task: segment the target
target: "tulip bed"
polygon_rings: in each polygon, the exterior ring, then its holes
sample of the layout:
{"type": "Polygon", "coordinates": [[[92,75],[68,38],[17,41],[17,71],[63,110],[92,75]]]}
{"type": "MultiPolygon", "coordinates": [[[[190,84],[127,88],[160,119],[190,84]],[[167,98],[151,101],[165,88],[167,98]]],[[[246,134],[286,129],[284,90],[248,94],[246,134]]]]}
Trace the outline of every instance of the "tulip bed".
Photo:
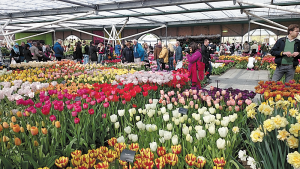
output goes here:
{"type": "MultiPolygon", "coordinates": [[[[40,65],[32,63],[28,65],[24,64],[25,70],[18,69],[3,73],[0,77],[0,93],[1,107],[0,116],[1,120],[0,131],[1,141],[0,168],[81,168],[128,168],[128,164],[133,168],[222,168],[227,169],[244,167],[239,163],[246,160],[248,165],[253,167],[262,165],[264,160],[256,144],[254,135],[262,136],[258,131],[259,126],[252,118],[256,117],[259,112],[273,111],[273,109],[266,107],[256,110],[256,105],[251,100],[256,96],[254,92],[235,89],[220,89],[212,87],[208,89],[196,90],[189,88],[188,70],[184,69],[170,72],[149,72],[140,69],[139,65],[133,64],[128,66],[117,63],[110,65],[81,65],[68,60],[40,65]],[[120,160],[120,154],[125,148],[136,152],[134,162],[129,164],[124,161],[120,160]],[[255,126],[255,130],[250,130],[249,125],[255,126]],[[253,157],[247,157],[246,152],[253,157]]],[[[260,86],[256,87],[257,93],[265,94],[261,101],[269,100],[273,97],[280,100],[277,95],[267,96],[268,89],[262,89],[270,82],[260,82],[260,86]]],[[[294,99],[284,98],[289,99],[290,105],[295,105],[294,99]]],[[[298,85],[290,83],[296,90],[298,85]]],[[[279,163],[285,167],[291,165],[279,163]]],[[[267,120],[261,116],[261,120],[267,120]]]]}

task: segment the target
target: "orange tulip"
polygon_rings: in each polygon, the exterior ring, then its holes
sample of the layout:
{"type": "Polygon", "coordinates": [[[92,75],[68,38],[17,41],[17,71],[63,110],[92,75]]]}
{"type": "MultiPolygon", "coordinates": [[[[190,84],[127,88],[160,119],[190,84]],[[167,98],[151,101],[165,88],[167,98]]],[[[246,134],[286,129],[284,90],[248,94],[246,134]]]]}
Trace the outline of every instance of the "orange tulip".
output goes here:
{"type": "Polygon", "coordinates": [[[61,126],[60,122],[58,120],[57,122],[56,120],[55,125],[56,128],[60,128],[61,126]]]}
{"type": "Polygon", "coordinates": [[[150,169],[152,169],[154,165],[154,162],[150,159],[144,159],[142,162],[142,164],[143,168],[150,169]]]}
{"type": "Polygon", "coordinates": [[[16,146],[22,145],[20,144],[22,143],[21,140],[19,138],[15,138],[14,141],[16,146]]]}
{"type": "Polygon", "coordinates": [[[40,145],[39,144],[35,139],[34,143],[34,147],[35,145],[36,147],[40,145]]]}
{"type": "Polygon", "coordinates": [[[38,128],[34,126],[33,125],[30,129],[32,135],[37,135],[38,133],[38,128]]]}
{"type": "Polygon", "coordinates": [[[20,131],[20,126],[18,124],[14,124],[16,125],[13,125],[13,131],[17,133],[21,132],[20,131]]]}
{"type": "Polygon", "coordinates": [[[9,141],[9,138],[7,136],[3,136],[3,142],[5,142],[9,141]]]}
{"type": "Polygon", "coordinates": [[[16,122],[16,118],[17,117],[13,116],[12,115],[11,120],[14,124],[16,122]]]}
{"type": "Polygon", "coordinates": [[[166,154],[166,148],[164,147],[158,147],[157,150],[157,154],[160,156],[162,156],[166,154]]]}
{"type": "Polygon", "coordinates": [[[3,129],[3,128],[1,124],[0,125],[0,133],[3,129]]]}
{"type": "Polygon", "coordinates": [[[43,128],[41,129],[43,134],[46,135],[47,133],[47,129],[45,128],[43,128]]]}
{"type": "Polygon", "coordinates": [[[19,110],[17,113],[17,117],[22,117],[22,114],[19,110]]]}

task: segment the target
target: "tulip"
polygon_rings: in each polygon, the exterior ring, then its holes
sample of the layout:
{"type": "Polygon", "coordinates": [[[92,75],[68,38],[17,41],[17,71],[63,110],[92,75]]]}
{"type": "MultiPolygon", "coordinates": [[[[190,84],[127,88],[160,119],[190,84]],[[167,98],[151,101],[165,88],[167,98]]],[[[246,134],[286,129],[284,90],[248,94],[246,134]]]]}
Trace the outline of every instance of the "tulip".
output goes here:
{"type": "Polygon", "coordinates": [[[82,163],[80,156],[78,157],[73,157],[71,160],[72,165],[75,167],[80,166],[82,163]]]}
{"type": "Polygon", "coordinates": [[[16,118],[17,117],[13,116],[12,115],[11,120],[14,124],[16,122],[16,118]]]}
{"type": "Polygon", "coordinates": [[[5,129],[9,128],[9,126],[7,122],[3,122],[3,126],[5,129]]]}
{"type": "Polygon", "coordinates": [[[102,114],[102,118],[106,118],[106,114],[102,114]]]}
{"type": "Polygon", "coordinates": [[[125,142],[125,138],[122,136],[118,138],[117,137],[117,142],[120,143],[124,143],[125,142]]]}
{"type": "Polygon", "coordinates": [[[169,165],[174,166],[176,165],[178,161],[178,157],[177,154],[173,154],[169,153],[166,155],[166,161],[169,165]]]}
{"type": "Polygon", "coordinates": [[[39,145],[39,144],[35,139],[34,144],[34,146],[38,147],[39,145]]]}
{"type": "Polygon", "coordinates": [[[3,136],[3,142],[8,142],[10,140],[7,136],[3,136]]]}
{"type": "Polygon", "coordinates": [[[37,135],[38,133],[38,128],[34,126],[33,125],[30,129],[32,135],[37,135]]]}
{"type": "Polygon", "coordinates": [[[189,166],[193,166],[196,161],[196,156],[192,154],[188,154],[185,156],[185,160],[186,162],[189,166]]]}
{"type": "Polygon", "coordinates": [[[93,115],[94,113],[94,109],[89,109],[89,111],[88,111],[90,115],[93,115]]]}
{"type": "Polygon", "coordinates": [[[172,138],[172,143],[173,145],[177,145],[178,143],[178,136],[176,135],[175,134],[172,138]]]}
{"type": "Polygon", "coordinates": [[[16,146],[22,145],[20,144],[22,143],[20,139],[16,137],[14,140],[16,146]]]}
{"type": "Polygon", "coordinates": [[[55,115],[51,115],[49,118],[51,122],[55,121],[56,120],[56,116],[55,115]]]}
{"type": "Polygon", "coordinates": [[[55,125],[56,128],[60,128],[61,126],[60,122],[58,120],[57,122],[56,120],[55,125]]]}
{"type": "Polygon", "coordinates": [[[224,150],[225,148],[226,143],[224,139],[220,138],[216,141],[217,147],[219,149],[224,150]]]}
{"type": "Polygon", "coordinates": [[[117,123],[114,123],[115,129],[118,129],[120,126],[119,122],[115,122],[117,123]]]}
{"type": "Polygon", "coordinates": [[[105,108],[109,107],[109,102],[105,102],[107,103],[103,103],[103,105],[105,108]]]}
{"type": "Polygon", "coordinates": [[[226,127],[222,127],[218,129],[219,135],[224,138],[226,137],[228,132],[228,128],[226,127]]]}
{"type": "Polygon", "coordinates": [[[88,108],[88,104],[86,103],[83,104],[83,109],[87,109],[88,108]]]}
{"type": "Polygon", "coordinates": [[[17,113],[17,117],[22,117],[22,114],[19,110],[17,113]]]}
{"type": "Polygon", "coordinates": [[[140,116],[136,116],[136,121],[140,121],[140,116]]]}
{"type": "Polygon", "coordinates": [[[232,107],[230,105],[228,108],[229,111],[232,111],[232,107]]]}
{"type": "Polygon", "coordinates": [[[203,169],[206,163],[206,161],[204,157],[197,157],[197,159],[195,163],[194,164],[196,167],[201,169],[202,167],[203,169]]]}
{"type": "Polygon", "coordinates": [[[47,133],[47,129],[45,128],[43,128],[41,129],[43,134],[46,135],[47,133]]]}
{"type": "Polygon", "coordinates": [[[222,158],[217,158],[213,159],[214,165],[218,167],[224,167],[226,165],[226,161],[225,161],[224,157],[220,157],[222,158]]]}
{"type": "Polygon", "coordinates": [[[20,132],[20,126],[18,124],[14,124],[16,125],[13,125],[13,131],[17,133],[20,132]]]}
{"type": "Polygon", "coordinates": [[[157,169],[163,169],[164,168],[166,163],[165,159],[166,158],[160,157],[156,159],[155,160],[155,164],[157,169]]]}
{"type": "Polygon", "coordinates": [[[119,117],[120,115],[121,117],[124,116],[125,112],[125,110],[118,110],[119,117]]]}
{"type": "Polygon", "coordinates": [[[77,112],[76,111],[72,111],[72,116],[75,117],[77,116],[77,112]]]}
{"type": "Polygon", "coordinates": [[[59,168],[65,168],[67,166],[69,159],[70,158],[66,157],[63,156],[61,157],[60,158],[55,160],[55,165],[59,168]]]}
{"type": "Polygon", "coordinates": [[[171,146],[172,152],[175,154],[180,154],[182,150],[182,149],[181,145],[177,145],[175,146],[171,146]]]}
{"type": "Polygon", "coordinates": [[[80,122],[80,119],[76,117],[74,120],[75,125],[76,124],[80,122]]]}
{"type": "Polygon", "coordinates": [[[114,114],[110,116],[110,119],[112,123],[115,123],[117,120],[117,115],[114,114]]]}

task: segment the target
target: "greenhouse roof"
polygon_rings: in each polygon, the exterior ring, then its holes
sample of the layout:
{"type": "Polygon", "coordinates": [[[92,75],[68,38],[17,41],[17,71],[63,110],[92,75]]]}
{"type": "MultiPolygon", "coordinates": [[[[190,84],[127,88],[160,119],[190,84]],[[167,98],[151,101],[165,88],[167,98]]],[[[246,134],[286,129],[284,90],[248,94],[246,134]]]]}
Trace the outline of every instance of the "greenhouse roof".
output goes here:
{"type": "MultiPolygon", "coordinates": [[[[208,23],[210,24],[224,22],[234,22],[243,21],[247,22],[249,19],[246,13],[240,11],[245,9],[256,15],[269,19],[284,20],[296,18],[300,18],[300,14],[275,9],[265,8],[254,5],[250,5],[237,3],[234,5],[233,1],[219,0],[79,0],[81,1],[73,0],[11,0],[7,1],[0,1],[0,20],[1,25],[10,22],[4,29],[14,31],[24,29],[32,31],[41,31],[54,29],[57,30],[65,30],[66,28],[59,25],[69,26],[73,28],[84,29],[102,28],[109,27],[113,24],[120,28],[125,23],[127,18],[130,18],[126,26],[138,28],[143,27],[156,27],[165,24],[169,26],[200,24],[208,23]],[[60,25],[52,22],[59,20],[72,17],[75,19],[59,22],[60,25]],[[85,13],[95,11],[94,13],[88,14],[85,13]],[[75,18],[78,14],[79,17],[75,18]]],[[[270,4],[286,7],[288,9],[296,9],[300,10],[300,0],[260,0],[259,3],[270,4]]],[[[257,0],[248,0],[248,2],[257,2],[257,0]]]]}

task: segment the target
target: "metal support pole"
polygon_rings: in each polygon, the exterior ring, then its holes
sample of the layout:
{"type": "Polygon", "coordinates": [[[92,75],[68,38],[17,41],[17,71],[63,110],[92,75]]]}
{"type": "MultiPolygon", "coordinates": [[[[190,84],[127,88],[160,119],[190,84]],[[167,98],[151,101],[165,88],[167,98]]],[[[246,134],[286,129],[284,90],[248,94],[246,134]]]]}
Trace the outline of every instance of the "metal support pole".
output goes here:
{"type": "Polygon", "coordinates": [[[251,20],[250,22],[254,24],[260,25],[263,26],[274,29],[285,32],[286,32],[288,31],[280,28],[279,28],[267,25],[257,22],[251,20]]]}
{"type": "Polygon", "coordinates": [[[300,10],[298,9],[289,8],[275,5],[271,5],[260,3],[253,2],[241,0],[238,0],[235,2],[240,3],[252,5],[259,6],[265,8],[269,8],[279,10],[285,11],[289,12],[300,13],[300,10]]]}
{"type": "Polygon", "coordinates": [[[55,30],[52,30],[45,32],[33,35],[26,37],[25,37],[18,39],[17,39],[13,41],[17,41],[29,38],[41,35],[49,33],[54,31],[55,30]]]}
{"type": "Polygon", "coordinates": [[[52,22],[48,22],[40,25],[34,26],[27,28],[25,28],[21,30],[19,30],[5,34],[5,36],[18,33],[30,30],[35,29],[46,26],[56,24],[60,22],[61,22],[74,19],[77,18],[86,16],[94,13],[94,11],[92,11],[90,12],[74,16],[67,18],[60,19],[52,22]]]}
{"type": "Polygon", "coordinates": [[[287,30],[288,28],[285,26],[278,23],[274,22],[270,20],[259,16],[249,12],[249,11],[244,10],[245,13],[249,15],[251,15],[257,18],[261,19],[274,25],[282,28],[287,30]]]}
{"type": "Polygon", "coordinates": [[[129,18],[128,18],[120,30],[117,35],[118,38],[119,36],[119,35],[123,30],[129,20],[129,18]]]}
{"type": "Polygon", "coordinates": [[[249,19],[248,32],[248,44],[250,41],[250,21],[249,19]]]}
{"type": "Polygon", "coordinates": [[[166,45],[167,47],[167,42],[168,38],[167,37],[167,32],[168,34],[167,29],[168,27],[166,25],[166,45]]]}
{"type": "Polygon", "coordinates": [[[122,40],[130,38],[138,35],[146,33],[160,29],[166,27],[166,25],[164,25],[160,26],[160,27],[149,30],[142,32],[132,35],[122,38],[120,39],[122,40]]]}

